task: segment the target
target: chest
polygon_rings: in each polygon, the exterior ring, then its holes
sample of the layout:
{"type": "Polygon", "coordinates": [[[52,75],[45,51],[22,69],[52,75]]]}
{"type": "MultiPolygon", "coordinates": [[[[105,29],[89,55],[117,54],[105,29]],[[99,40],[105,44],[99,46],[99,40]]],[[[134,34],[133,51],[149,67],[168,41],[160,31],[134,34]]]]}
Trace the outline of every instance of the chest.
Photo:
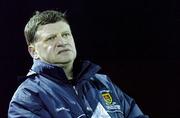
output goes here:
{"type": "Polygon", "coordinates": [[[120,102],[114,92],[114,91],[104,88],[98,88],[94,85],[91,83],[82,83],[84,84],[73,86],[74,85],[70,85],[52,86],[54,85],[48,86],[50,90],[46,89],[47,98],[48,97],[51,99],[48,102],[48,106],[47,103],[44,103],[48,110],[55,116],[53,117],[57,117],[76,118],[124,118],[123,111],[122,103],[120,102]],[[50,109],[49,105],[50,106],[52,107],[50,109]]]}

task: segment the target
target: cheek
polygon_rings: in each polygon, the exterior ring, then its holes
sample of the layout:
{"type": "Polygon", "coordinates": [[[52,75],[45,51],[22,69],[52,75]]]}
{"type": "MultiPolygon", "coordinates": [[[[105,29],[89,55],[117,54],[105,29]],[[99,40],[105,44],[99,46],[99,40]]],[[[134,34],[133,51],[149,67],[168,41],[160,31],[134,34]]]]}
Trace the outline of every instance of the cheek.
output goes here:
{"type": "Polygon", "coordinates": [[[52,52],[52,47],[50,46],[49,45],[46,49],[47,52],[50,53],[52,52]]]}
{"type": "Polygon", "coordinates": [[[75,48],[75,43],[73,39],[70,41],[70,42],[73,47],[75,48]]]}
{"type": "Polygon", "coordinates": [[[46,55],[49,54],[47,55],[51,54],[52,50],[52,46],[49,46],[41,44],[36,46],[40,47],[39,48],[39,52],[44,55],[46,55]]]}
{"type": "Polygon", "coordinates": [[[53,48],[52,44],[49,44],[43,43],[41,46],[46,53],[50,53],[52,50],[52,46],[53,48]]]}

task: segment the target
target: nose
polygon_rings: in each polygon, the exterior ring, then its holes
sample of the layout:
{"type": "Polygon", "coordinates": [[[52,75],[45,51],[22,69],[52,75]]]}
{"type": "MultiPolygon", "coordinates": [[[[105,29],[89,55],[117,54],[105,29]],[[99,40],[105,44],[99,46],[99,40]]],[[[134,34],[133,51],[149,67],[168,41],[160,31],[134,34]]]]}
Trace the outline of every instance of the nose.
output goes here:
{"type": "Polygon", "coordinates": [[[59,41],[57,41],[58,47],[61,47],[66,45],[67,43],[65,39],[62,37],[60,36],[59,35],[57,40],[59,41]]]}

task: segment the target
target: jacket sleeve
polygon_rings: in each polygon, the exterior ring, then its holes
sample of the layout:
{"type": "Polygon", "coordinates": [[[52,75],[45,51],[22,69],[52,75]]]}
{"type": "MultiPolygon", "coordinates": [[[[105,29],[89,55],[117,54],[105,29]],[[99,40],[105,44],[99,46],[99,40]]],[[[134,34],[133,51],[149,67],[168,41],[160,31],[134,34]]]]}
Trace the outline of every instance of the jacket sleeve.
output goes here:
{"type": "Polygon", "coordinates": [[[115,84],[114,87],[117,93],[118,97],[118,98],[122,100],[123,107],[125,118],[150,118],[146,115],[144,115],[136,103],[133,98],[130,97],[119,89],[115,84]]]}
{"type": "Polygon", "coordinates": [[[23,118],[21,117],[26,118],[51,118],[49,113],[44,109],[39,98],[38,98],[37,94],[36,94],[29,90],[23,89],[19,89],[21,90],[17,90],[12,98],[12,99],[9,105],[8,116],[8,118],[23,118]]]}

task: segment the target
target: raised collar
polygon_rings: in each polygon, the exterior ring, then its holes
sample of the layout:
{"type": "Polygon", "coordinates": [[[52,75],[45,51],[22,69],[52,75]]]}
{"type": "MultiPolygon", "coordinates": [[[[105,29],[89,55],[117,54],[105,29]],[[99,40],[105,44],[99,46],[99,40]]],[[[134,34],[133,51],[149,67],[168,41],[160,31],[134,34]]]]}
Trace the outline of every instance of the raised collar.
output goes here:
{"type": "Polygon", "coordinates": [[[74,63],[73,73],[74,75],[73,80],[68,80],[63,69],[57,66],[44,62],[40,60],[34,60],[33,66],[32,66],[31,70],[41,75],[49,76],[52,79],[57,82],[74,83],[78,82],[76,81],[81,81],[81,80],[90,78],[92,76],[100,70],[100,66],[97,65],[89,61],[82,61],[76,60],[74,63]]]}

